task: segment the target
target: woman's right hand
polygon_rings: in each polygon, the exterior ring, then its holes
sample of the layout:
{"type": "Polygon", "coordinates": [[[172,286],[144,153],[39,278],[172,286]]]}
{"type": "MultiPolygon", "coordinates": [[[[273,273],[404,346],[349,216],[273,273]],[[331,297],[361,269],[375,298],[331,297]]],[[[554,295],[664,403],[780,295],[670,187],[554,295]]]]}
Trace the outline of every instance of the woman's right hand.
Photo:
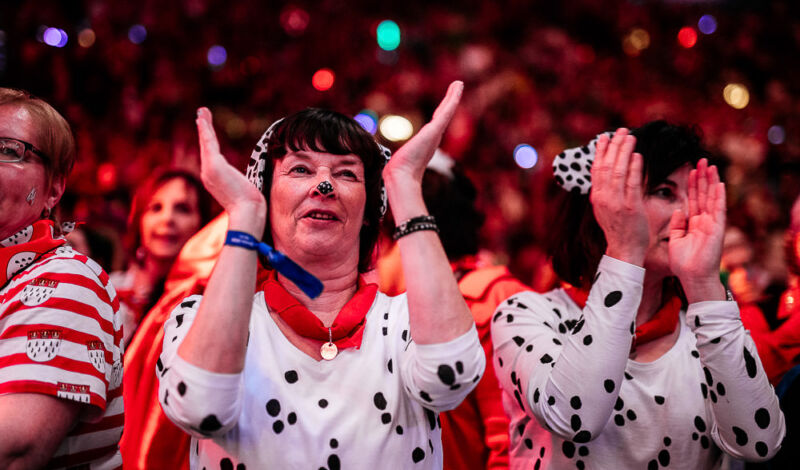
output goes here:
{"type": "Polygon", "coordinates": [[[592,184],[590,199],[595,217],[603,231],[607,242],[606,255],[642,267],[649,243],[649,230],[643,202],[642,164],[642,155],[633,152],[636,140],[624,127],[618,130],[610,140],[605,134],[599,137],[592,169],[592,184]]]}
{"type": "Polygon", "coordinates": [[[264,229],[267,205],[264,197],[254,185],[250,183],[244,175],[227,161],[220,151],[219,145],[213,125],[211,112],[207,107],[198,108],[196,122],[198,131],[201,157],[201,179],[204,185],[209,192],[229,214],[231,227],[240,230],[244,230],[259,238],[264,229]]]}

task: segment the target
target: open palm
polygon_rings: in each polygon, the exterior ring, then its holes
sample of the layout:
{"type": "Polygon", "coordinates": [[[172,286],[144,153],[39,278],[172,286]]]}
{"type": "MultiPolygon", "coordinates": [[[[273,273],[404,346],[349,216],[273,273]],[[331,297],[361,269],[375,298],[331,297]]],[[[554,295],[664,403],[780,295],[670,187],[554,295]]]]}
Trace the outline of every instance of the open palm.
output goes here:
{"type": "Polygon", "coordinates": [[[423,126],[417,134],[396,151],[384,170],[384,174],[392,174],[396,176],[411,178],[412,181],[421,181],[426,167],[440,143],[443,135],[453,117],[462,95],[463,89],[463,81],[454,81],[449,86],[446,95],[435,111],[430,122],[423,126]]]}
{"type": "Polygon", "coordinates": [[[264,210],[266,203],[264,198],[257,188],[248,181],[244,174],[230,164],[220,152],[219,144],[213,127],[211,111],[204,107],[199,109],[196,121],[199,138],[201,158],[201,178],[204,185],[209,192],[229,214],[238,210],[264,210]]]}
{"type": "Polygon", "coordinates": [[[670,223],[669,256],[671,269],[685,287],[689,283],[718,278],[726,216],[725,190],[724,183],[720,182],[716,166],[709,167],[706,159],[701,159],[696,168],[690,172],[688,184],[688,218],[679,210],[673,213],[670,223]]]}

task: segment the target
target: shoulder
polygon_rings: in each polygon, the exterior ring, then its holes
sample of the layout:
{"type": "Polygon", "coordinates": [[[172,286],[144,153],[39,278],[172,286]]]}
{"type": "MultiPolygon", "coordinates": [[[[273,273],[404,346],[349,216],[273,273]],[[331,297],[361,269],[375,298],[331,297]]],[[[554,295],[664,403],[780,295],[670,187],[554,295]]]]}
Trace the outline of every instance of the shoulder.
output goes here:
{"type": "Polygon", "coordinates": [[[502,301],[497,308],[498,312],[502,310],[515,309],[523,311],[540,312],[549,311],[559,315],[565,312],[580,311],[578,307],[560,287],[544,293],[540,293],[529,290],[521,291],[513,294],[502,301]]]}

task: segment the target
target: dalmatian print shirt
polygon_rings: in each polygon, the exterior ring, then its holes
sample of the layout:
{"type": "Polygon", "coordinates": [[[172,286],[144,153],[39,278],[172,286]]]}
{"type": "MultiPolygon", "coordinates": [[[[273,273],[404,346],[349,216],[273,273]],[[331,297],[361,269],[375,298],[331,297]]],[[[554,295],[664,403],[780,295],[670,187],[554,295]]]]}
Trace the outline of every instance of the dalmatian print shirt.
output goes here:
{"type": "Polygon", "coordinates": [[[475,327],[460,337],[446,343],[427,345],[416,345],[410,335],[406,295],[389,297],[379,292],[368,314],[360,349],[344,349],[331,361],[315,361],[290,343],[269,315],[262,291],[254,296],[245,367],[241,374],[222,374],[205,371],[186,362],[177,356],[177,350],[195,317],[202,296],[189,297],[174,311],[165,326],[164,348],[156,372],[160,379],[159,398],[166,415],[193,436],[190,461],[194,469],[343,469],[407,468],[442,469],[441,425],[437,413],[456,407],[480,380],[485,366],[485,358],[475,327]]]}
{"type": "Polygon", "coordinates": [[[498,307],[492,322],[496,372],[504,390],[504,406],[510,417],[511,469],[593,469],[618,468],[643,469],[717,469],[723,451],[740,459],[765,460],[777,451],[785,433],[785,422],[774,392],[762,368],[753,342],[742,326],[735,302],[713,301],[694,303],[681,313],[680,335],[675,345],[655,362],[643,363],[628,359],[635,325],[634,321],[642,293],[644,269],[609,257],[603,258],[583,312],[561,288],[542,294],[526,292],[512,296],[498,307]]]}

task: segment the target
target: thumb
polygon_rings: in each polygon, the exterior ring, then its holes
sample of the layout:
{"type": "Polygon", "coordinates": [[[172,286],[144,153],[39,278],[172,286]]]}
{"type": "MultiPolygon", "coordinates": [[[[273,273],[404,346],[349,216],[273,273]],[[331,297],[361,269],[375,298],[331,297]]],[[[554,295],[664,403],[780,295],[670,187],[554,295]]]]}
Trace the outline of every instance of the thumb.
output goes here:
{"type": "Polygon", "coordinates": [[[686,233],[686,218],[683,211],[677,208],[673,213],[670,220],[669,225],[669,233],[670,241],[684,237],[686,233]]]}

